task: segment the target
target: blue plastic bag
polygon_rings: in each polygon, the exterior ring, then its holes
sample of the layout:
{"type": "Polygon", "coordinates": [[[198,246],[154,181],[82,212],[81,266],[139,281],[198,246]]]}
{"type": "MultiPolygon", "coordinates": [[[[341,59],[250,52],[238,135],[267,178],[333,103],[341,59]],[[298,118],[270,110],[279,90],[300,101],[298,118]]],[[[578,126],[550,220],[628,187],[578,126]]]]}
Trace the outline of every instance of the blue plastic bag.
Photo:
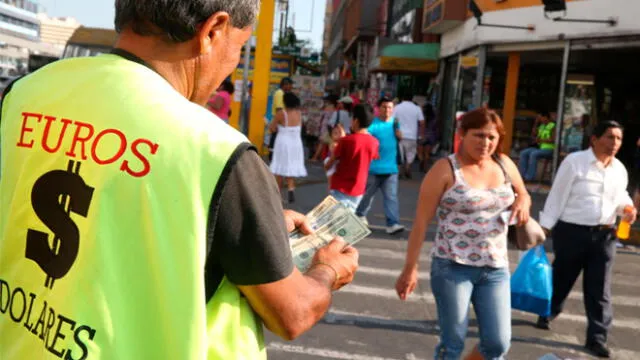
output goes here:
{"type": "Polygon", "coordinates": [[[551,265],[547,257],[543,246],[539,245],[525,253],[511,279],[511,308],[535,314],[545,317],[550,316],[551,312],[551,303],[553,287],[552,284],[552,270],[551,265]]]}

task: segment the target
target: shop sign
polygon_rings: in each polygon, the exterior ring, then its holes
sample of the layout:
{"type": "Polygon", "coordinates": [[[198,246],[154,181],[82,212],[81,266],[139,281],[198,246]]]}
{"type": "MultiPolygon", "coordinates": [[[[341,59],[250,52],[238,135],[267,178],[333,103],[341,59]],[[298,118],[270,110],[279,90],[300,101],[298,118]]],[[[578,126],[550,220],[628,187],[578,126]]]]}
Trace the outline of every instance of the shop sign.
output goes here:
{"type": "Polygon", "coordinates": [[[413,43],[413,31],[415,24],[416,15],[416,11],[412,10],[400,18],[392,27],[390,33],[390,37],[400,42],[405,43],[413,43]]]}
{"type": "Polygon", "coordinates": [[[422,59],[405,58],[395,57],[380,57],[380,69],[386,71],[397,71],[401,72],[405,71],[420,72],[436,72],[438,68],[438,62],[422,59]]]}
{"type": "Polygon", "coordinates": [[[395,0],[392,7],[391,12],[390,20],[391,24],[396,24],[401,21],[404,16],[408,13],[414,11],[414,10],[423,6],[423,0],[395,0]]]}
{"type": "MultiPolygon", "coordinates": [[[[271,60],[270,82],[275,83],[279,83],[282,78],[290,76],[292,72],[292,58],[287,56],[282,56],[274,55],[271,60]]],[[[250,58],[249,79],[252,79],[255,66],[255,58],[253,53],[250,58]]],[[[244,67],[243,61],[241,61],[238,66],[236,70],[236,78],[242,78],[244,71],[243,67],[244,67]]]]}
{"type": "Polygon", "coordinates": [[[479,58],[476,56],[463,56],[461,62],[461,66],[466,69],[469,68],[478,67],[479,63],[479,58]]]}
{"type": "Polygon", "coordinates": [[[423,28],[423,32],[427,33],[440,34],[444,33],[464,22],[466,18],[468,10],[465,1],[455,0],[425,0],[424,3],[423,28]]]}

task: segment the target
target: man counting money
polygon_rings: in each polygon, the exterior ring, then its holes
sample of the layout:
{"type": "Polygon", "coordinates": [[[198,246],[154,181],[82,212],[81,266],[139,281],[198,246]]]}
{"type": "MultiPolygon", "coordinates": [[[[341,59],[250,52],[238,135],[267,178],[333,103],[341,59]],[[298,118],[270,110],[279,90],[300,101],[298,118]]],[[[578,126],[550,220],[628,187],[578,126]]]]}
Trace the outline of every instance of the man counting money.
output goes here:
{"type": "Polygon", "coordinates": [[[294,268],[287,233],[296,228],[309,233],[303,215],[283,211],[275,181],[247,139],[203,107],[209,95],[237,66],[241,49],[250,36],[259,10],[260,0],[117,0],[115,26],[120,34],[112,54],[56,62],[13,83],[3,99],[0,128],[0,359],[265,359],[262,324],[285,339],[295,338],[313,326],[328,309],[332,292],[352,281],[358,258],[356,250],[337,239],[318,250],[305,274],[294,268]]]}

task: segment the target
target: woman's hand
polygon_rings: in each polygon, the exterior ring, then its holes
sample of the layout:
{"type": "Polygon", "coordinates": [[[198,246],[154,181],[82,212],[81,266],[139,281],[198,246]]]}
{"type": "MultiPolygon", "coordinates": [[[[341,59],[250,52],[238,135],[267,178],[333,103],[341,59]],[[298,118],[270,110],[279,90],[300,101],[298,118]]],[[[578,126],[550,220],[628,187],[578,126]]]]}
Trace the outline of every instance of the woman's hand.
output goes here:
{"type": "Polygon", "coordinates": [[[408,296],[413,292],[417,284],[418,278],[418,271],[416,266],[409,268],[405,267],[400,275],[397,280],[396,285],[396,290],[398,295],[401,300],[406,300],[408,296]]]}
{"type": "Polygon", "coordinates": [[[515,220],[518,226],[524,226],[528,222],[530,215],[531,199],[527,196],[518,196],[512,206],[512,212],[511,217],[509,220],[509,225],[515,220]]]}

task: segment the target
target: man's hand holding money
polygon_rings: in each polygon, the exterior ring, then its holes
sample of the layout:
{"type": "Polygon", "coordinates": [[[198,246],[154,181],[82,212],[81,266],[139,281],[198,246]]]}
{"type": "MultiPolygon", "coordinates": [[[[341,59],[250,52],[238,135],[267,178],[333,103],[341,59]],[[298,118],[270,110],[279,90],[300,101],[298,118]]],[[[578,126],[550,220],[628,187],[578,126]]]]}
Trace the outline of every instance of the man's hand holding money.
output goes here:
{"type": "MultiPolygon", "coordinates": [[[[340,238],[337,237],[327,245],[321,248],[315,253],[307,274],[319,280],[318,277],[322,278],[322,282],[326,284],[333,290],[337,290],[346,285],[352,282],[356,270],[358,266],[358,261],[359,255],[357,250],[340,238]],[[312,273],[318,274],[314,277],[312,273]]],[[[284,215],[286,225],[289,232],[293,231],[297,229],[304,235],[308,235],[313,232],[308,220],[304,215],[290,210],[285,210],[284,215]]]]}
{"type": "Polygon", "coordinates": [[[356,271],[358,267],[358,261],[359,255],[357,250],[338,237],[325,246],[319,249],[314,256],[309,272],[321,269],[332,272],[333,277],[331,286],[332,290],[337,290],[352,282],[356,271]]]}

